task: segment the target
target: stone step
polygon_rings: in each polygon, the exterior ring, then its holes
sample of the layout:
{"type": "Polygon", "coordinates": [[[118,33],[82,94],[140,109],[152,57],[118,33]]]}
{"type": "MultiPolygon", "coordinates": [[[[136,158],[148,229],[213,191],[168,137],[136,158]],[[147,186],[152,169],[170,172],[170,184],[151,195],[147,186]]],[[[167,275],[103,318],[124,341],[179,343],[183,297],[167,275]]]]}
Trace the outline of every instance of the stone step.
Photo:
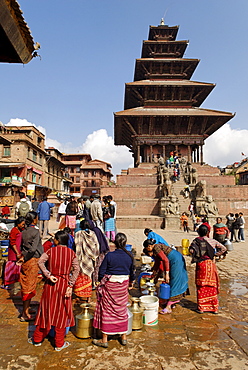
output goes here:
{"type": "Polygon", "coordinates": [[[146,229],[144,228],[156,229],[165,228],[165,221],[163,217],[146,215],[137,215],[133,216],[117,216],[116,221],[117,230],[120,229],[146,229]]]}

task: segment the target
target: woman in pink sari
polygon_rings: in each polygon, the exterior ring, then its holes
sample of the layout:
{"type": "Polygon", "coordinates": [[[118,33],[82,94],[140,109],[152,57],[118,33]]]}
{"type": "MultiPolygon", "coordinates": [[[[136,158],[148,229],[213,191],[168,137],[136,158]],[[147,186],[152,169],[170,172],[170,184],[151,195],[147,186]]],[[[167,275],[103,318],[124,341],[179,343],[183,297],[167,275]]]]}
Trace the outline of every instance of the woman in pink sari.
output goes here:
{"type": "Polygon", "coordinates": [[[104,348],[108,348],[108,335],[120,335],[119,340],[121,345],[125,346],[127,343],[126,334],[128,327],[128,316],[127,312],[128,294],[128,288],[132,286],[132,282],[135,280],[134,272],[133,257],[125,248],[127,240],[126,235],[122,233],[118,233],[115,238],[115,242],[116,250],[112,252],[107,253],[99,269],[99,280],[100,282],[97,288],[97,303],[94,317],[93,326],[102,331],[102,340],[93,339],[93,344],[104,348]]]}

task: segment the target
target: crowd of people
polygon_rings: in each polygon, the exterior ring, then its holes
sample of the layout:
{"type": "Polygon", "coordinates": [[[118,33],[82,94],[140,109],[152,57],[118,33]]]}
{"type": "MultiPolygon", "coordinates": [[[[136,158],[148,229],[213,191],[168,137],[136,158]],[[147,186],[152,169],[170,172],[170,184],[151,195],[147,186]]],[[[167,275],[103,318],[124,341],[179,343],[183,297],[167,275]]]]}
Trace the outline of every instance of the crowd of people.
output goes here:
{"type": "MultiPolygon", "coordinates": [[[[201,314],[207,312],[218,313],[218,300],[217,296],[219,292],[219,279],[216,265],[214,260],[222,255],[226,253],[226,247],[218,241],[207,236],[209,231],[207,225],[201,224],[198,229],[198,237],[194,239],[190,245],[189,250],[192,257],[191,263],[196,263],[196,274],[195,281],[197,293],[197,312],[201,314]]],[[[188,276],[184,257],[174,247],[169,245],[166,241],[160,240],[159,236],[149,229],[145,229],[144,232],[148,239],[143,244],[144,247],[143,252],[147,255],[154,258],[153,272],[152,277],[157,281],[158,277],[162,277],[166,283],[170,284],[170,296],[165,306],[160,312],[162,314],[167,314],[172,312],[172,308],[187,294],[189,294],[188,287],[188,276]]]]}
{"type": "Polygon", "coordinates": [[[8,257],[4,274],[4,281],[5,287],[20,282],[23,307],[20,317],[20,322],[35,321],[36,328],[32,338],[28,340],[31,345],[39,346],[54,326],[55,333],[55,350],[59,351],[65,348],[70,344],[65,339],[65,329],[75,325],[72,307],[72,294],[76,296],[79,303],[85,300],[90,302],[93,288],[97,288],[97,302],[94,322],[94,326],[102,331],[102,340],[92,342],[98,346],[107,347],[107,334],[120,334],[120,343],[126,346],[127,314],[128,288],[132,286],[134,279],[134,263],[133,256],[125,248],[127,240],[125,234],[119,233],[115,235],[113,252],[109,253],[109,244],[104,234],[94,221],[84,219],[80,221],[80,229],[73,236],[70,228],[66,227],[62,230],[57,231],[53,237],[43,243],[38,225],[38,213],[30,210],[25,217],[19,215],[9,235],[10,243],[8,257]],[[32,298],[36,295],[36,288],[41,272],[45,281],[38,311],[35,318],[30,307],[32,298]]]}
{"type": "MultiPolygon", "coordinates": [[[[244,216],[242,212],[236,213],[229,212],[226,216],[226,223],[224,223],[222,217],[217,217],[216,222],[213,226],[213,238],[223,244],[226,239],[230,239],[231,242],[245,242],[244,228],[245,226],[245,220],[244,216]]],[[[184,232],[189,232],[189,222],[190,216],[192,219],[193,227],[193,231],[197,231],[201,224],[205,225],[208,229],[207,235],[209,238],[211,227],[208,221],[208,215],[197,215],[194,210],[194,204],[195,203],[191,202],[188,208],[188,213],[184,211],[180,217],[181,227],[184,232]]]]}
{"type": "MultiPolygon", "coordinates": [[[[10,243],[8,257],[4,273],[4,287],[20,282],[23,308],[19,318],[21,322],[35,321],[36,328],[32,337],[27,340],[34,346],[40,346],[53,327],[55,331],[55,350],[59,352],[71,344],[65,340],[66,328],[75,325],[72,303],[73,294],[77,303],[92,301],[92,290],[96,289],[96,305],[93,326],[102,332],[102,339],[92,339],[95,346],[108,348],[108,335],[119,335],[118,340],[124,347],[127,343],[128,314],[127,313],[128,291],[133,288],[135,279],[135,268],[133,254],[126,250],[127,238],[125,234],[116,232],[115,218],[116,214],[116,205],[111,196],[103,197],[102,202],[99,195],[84,197],[77,200],[73,197],[61,201],[58,214],[59,230],[50,238],[42,243],[43,236],[49,233],[47,219],[53,204],[44,199],[36,205],[36,212],[28,208],[28,213],[23,216],[27,201],[20,199],[19,214],[9,236],[10,243]],[[31,310],[31,300],[36,294],[36,289],[39,277],[43,277],[44,284],[38,312],[31,310]]],[[[238,231],[244,223],[243,215],[229,213],[227,217],[227,225],[222,223],[222,219],[218,217],[213,228],[213,238],[209,238],[211,229],[206,219],[201,219],[196,228],[198,235],[189,246],[189,251],[196,266],[195,280],[197,295],[197,311],[200,315],[205,312],[218,313],[219,279],[215,259],[226,254],[227,250],[224,244],[225,239],[231,234],[235,238],[244,240],[244,233],[238,231]],[[237,230],[235,225],[240,225],[237,230]]],[[[159,278],[170,286],[170,298],[165,302],[161,302],[160,314],[170,314],[174,306],[180,302],[185,295],[189,294],[187,269],[183,255],[152,229],[146,228],[144,232],[146,239],[143,244],[143,252],[154,260],[152,276],[156,284],[159,278]]],[[[188,231],[187,217],[186,211],[181,218],[182,226],[188,231]]]]}
{"type": "Polygon", "coordinates": [[[80,229],[80,221],[85,220],[89,221],[89,220],[93,221],[100,230],[105,233],[106,237],[111,241],[115,241],[116,227],[116,214],[117,206],[113,199],[111,195],[101,197],[97,194],[89,196],[83,196],[76,199],[73,195],[68,198],[62,199],[60,205],[58,209],[58,215],[57,220],[59,223],[59,229],[62,229],[67,226],[71,229],[72,235],[80,229]]]}

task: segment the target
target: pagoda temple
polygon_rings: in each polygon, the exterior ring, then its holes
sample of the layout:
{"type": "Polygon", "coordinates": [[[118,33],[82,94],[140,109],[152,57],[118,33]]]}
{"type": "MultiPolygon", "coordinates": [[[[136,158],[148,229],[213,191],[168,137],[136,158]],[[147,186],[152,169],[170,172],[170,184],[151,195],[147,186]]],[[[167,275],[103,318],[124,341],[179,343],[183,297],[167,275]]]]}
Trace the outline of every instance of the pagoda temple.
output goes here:
{"type": "Polygon", "coordinates": [[[124,110],[114,114],[115,138],[115,145],[126,145],[133,154],[135,168],[141,163],[157,162],[160,155],[164,158],[168,157],[170,152],[177,152],[180,157],[185,157],[191,162],[203,164],[203,146],[206,139],[234,116],[232,113],[200,108],[203,102],[215,86],[216,84],[191,81],[191,77],[199,63],[199,59],[192,59],[182,58],[188,44],[188,40],[176,41],[179,26],[168,27],[161,22],[160,26],[150,26],[148,41],[143,41],[143,45],[141,58],[136,60],[134,76],[134,81],[125,85],[125,95],[124,110]]]}

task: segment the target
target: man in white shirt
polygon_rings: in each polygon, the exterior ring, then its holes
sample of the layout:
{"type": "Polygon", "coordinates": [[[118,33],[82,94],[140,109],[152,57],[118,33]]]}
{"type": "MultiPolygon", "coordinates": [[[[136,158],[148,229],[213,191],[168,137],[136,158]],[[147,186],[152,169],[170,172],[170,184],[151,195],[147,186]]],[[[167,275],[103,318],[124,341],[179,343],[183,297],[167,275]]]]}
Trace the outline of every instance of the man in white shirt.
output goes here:
{"type": "Polygon", "coordinates": [[[240,228],[239,229],[238,238],[240,241],[241,242],[245,242],[244,232],[245,218],[243,217],[243,213],[241,212],[240,211],[239,215],[241,222],[240,228]]]}
{"type": "Polygon", "coordinates": [[[20,192],[19,194],[20,198],[20,201],[16,203],[15,210],[15,215],[17,216],[21,216],[25,217],[26,215],[24,213],[28,214],[27,213],[32,210],[32,204],[30,200],[26,196],[24,192],[20,192]],[[23,202],[27,203],[28,207],[22,207],[27,209],[25,210],[27,211],[22,211],[20,207],[23,202]],[[24,214],[21,214],[22,213],[24,214]]]}

